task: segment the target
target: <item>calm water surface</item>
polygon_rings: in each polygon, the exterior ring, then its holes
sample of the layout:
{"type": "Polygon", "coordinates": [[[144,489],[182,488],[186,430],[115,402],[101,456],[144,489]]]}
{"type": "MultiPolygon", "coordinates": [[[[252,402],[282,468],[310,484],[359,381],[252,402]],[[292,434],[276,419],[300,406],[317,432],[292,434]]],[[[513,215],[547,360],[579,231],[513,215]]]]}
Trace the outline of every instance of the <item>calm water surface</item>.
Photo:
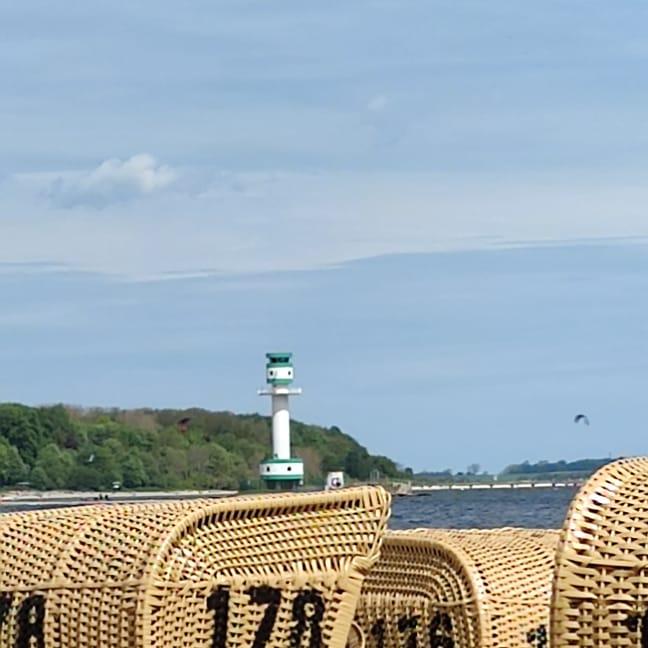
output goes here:
{"type": "Polygon", "coordinates": [[[421,527],[454,528],[490,528],[508,526],[532,528],[561,528],[570,502],[576,493],[576,489],[567,488],[555,489],[528,489],[460,491],[438,491],[423,495],[394,498],[389,527],[395,529],[401,529],[421,527]]]}
{"type": "MultiPolygon", "coordinates": [[[[557,489],[521,489],[462,491],[438,491],[423,495],[400,497],[394,497],[389,527],[395,529],[401,529],[421,527],[454,528],[490,528],[506,526],[514,526],[532,528],[561,528],[568,506],[577,490],[569,488],[557,489]]],[[[39,503],[35,506],[0,506],[0,513],[6,512],[56,507],[56,505],[39,503]]]]}

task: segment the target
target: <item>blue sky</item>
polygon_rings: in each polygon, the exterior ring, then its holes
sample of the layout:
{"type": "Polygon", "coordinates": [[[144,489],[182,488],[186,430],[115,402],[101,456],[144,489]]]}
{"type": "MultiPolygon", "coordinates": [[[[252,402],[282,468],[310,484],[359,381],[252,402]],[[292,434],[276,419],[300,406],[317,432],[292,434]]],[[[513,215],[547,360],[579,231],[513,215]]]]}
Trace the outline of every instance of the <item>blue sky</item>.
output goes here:
{"type": "Polygon", "coordinates": [[[341,426],[369,447],[416,468],[463,468],[474,461],[494,470],[514,461],[642,453],[643,392],[646,385],[647,196],[648,6],[640,2],[552,1],[535,4],[503,1],[223,2],[52,3],[0,1],[0,365],[0,399],[38,403],[60,401],[86,405],[201,406],[239,411],[267,410],[254,391],[263,379],[263,353],[274,348],[293,349],[304,394],[294,405],[300,419],[341,426]],[[584,410],[590,415],[591,427],[574,427],[573,415],[584,410]]]}

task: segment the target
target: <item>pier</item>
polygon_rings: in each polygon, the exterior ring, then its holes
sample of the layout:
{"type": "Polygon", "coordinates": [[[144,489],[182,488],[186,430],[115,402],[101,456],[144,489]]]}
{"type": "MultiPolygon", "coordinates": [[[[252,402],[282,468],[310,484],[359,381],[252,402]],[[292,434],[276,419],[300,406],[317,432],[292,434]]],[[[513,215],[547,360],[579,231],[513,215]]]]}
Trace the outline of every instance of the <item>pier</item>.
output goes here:
{"type": "Polygon", "coordinates": [[[456,490],[476,490],[507,489],[526,489],[549,488],[578,488],[584,483],[580,481],[563,481],[559,482],[541,481],[536,482],[502,482],[480,483],[455,483],[424,485],[412,485],[409,490],[413,494],[422,494],[435,491],[456,490]]]}

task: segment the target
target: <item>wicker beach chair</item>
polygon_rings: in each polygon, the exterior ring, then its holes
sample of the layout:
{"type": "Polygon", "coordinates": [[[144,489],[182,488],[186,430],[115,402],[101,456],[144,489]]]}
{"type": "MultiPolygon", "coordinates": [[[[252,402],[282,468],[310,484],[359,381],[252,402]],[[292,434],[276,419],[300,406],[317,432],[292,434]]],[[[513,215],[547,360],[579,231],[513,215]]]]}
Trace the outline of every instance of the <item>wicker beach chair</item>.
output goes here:
{"type": "Polygon", "coordinates": [[[221,500],[129,505],[98,505],[0,516],[0,647],[13,648],[178,648],[345,647],[364,576],[378,557],[381,538],[388,517],[389,495],[379,488],[357,488],[327,493],[261,496],[221,500]]]}
{"type": "Polygon", "coordinates": [[[549,610],[552,574],[558,531],[507,529],[492,530],[421,530],[387,533],[380,559],[365,581],[356,615],[356,622],[364,631],[368,648],[413,648],[417,646],[433,648],[540,648],[548,645],[549,610]]]}
{"type": "Polygon", "coordinates": [[[616,461],[602,468],[584,485],[573,501],[564,526],[558,551],[551,617],[552,647],[648,647],[648,457],[616,461]]]}

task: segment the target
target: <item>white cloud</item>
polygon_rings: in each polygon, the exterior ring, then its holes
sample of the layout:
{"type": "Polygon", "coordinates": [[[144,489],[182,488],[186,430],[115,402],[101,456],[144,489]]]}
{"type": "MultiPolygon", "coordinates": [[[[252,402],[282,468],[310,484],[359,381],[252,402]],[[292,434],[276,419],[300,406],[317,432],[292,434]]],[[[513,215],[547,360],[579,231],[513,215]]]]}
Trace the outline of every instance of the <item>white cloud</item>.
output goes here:
{"type": "Polygon", "coordinates": [[[367,109],[372,112],[382,112],[386,108],[388,101],[387,97],[384,95],[376,95],[370,99],[367,105],[367,109]]]}
{"type": "Polygon", "coordinates": [[[157,160],[151,155],[143,153],[132,156],[124,161],[114,158],[106,160],[93,170],[84,172],[69,172],[61,174],[51,181],[46,193],[56,206],[66,208],[85,206],[101,208],[110,204],[127,202],[140,196],[153,193],[170,185],[176,178],[176,174],[170,167],[158,164],[157,160]]]}

